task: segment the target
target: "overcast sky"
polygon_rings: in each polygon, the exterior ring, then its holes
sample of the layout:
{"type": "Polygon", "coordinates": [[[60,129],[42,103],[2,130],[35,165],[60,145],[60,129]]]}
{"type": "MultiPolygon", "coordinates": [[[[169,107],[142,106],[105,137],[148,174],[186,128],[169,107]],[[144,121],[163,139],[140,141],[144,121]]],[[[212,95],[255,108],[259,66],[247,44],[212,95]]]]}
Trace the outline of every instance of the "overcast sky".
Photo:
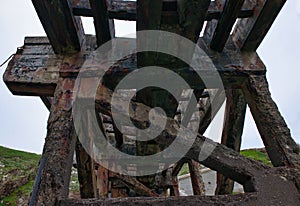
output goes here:
{"type": "MultiPolygon", "coordinates": [[[[300,54],[299,50],[300,46],[300,0],[288,0],[286,4],[258,51],[260,56],[266,65],[268,70],[268,78],[272,95],[291,130],[293,138],[300,143],[300,71],[299,64],[300,54]]],[[[47,119],[49,114],[46,108],[38,97],[27,97],[13,96],[2,81],[0,81],[0,94],[1,100],[0,115],[0,145],[33,152],[41,153],[46,135],[46,127],[47,119]]],[[[9,56],[16,51],[16,48],[23,45],[24,36],[44,36],[45,34],[30,0],[9,0],[2,4],[0,8],[0,59],[1,63],[9,56]]],[[[247,114],[242,144],[242,148],[257,147],[262,147],[263,145],[251,116],[247,110],[247,114]]],[[[119,35],[132,33],[134,29],[134,23],[124,24],[117,23],[116,29],[119,35]]],[[[219,114],[219,120],[214,123],[219,127],[214,127],[209,134],[215,139],[220,137],[222,114],[219,114]]],[[[0,69],[1,77],[6,67],[6,65],[0,69]]]]}

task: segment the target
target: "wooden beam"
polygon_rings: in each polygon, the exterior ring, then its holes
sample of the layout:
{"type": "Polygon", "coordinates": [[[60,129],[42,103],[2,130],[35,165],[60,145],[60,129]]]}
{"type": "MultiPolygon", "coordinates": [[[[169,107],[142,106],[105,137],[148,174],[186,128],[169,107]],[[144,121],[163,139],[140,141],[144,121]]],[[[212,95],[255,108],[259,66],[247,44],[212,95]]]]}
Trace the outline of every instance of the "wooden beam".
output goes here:
{"type": "Polygon", "coordinates": [[[84,31],[81,22],[80,17],[74,17],[71,10],[71,5],[70,0],[53,0],[55,1],[47,0],[31,0],[43,26],[55,53],[59,54],[66,53],[73,53],[81,50],[81,47],[84,41],[84,31]]]}
{"type": "Polygon", "coordinates": [[[282,166],[295,167],[300,168],[300,162],[299,147],[293,139],[292,139],[290,131],[285,122],[284,118],[282,117],[276,104],[273,100],[270,93],[268,83],[265,76],[252,75],[249,78],[248,84],[245,85],[243,89],[244,95],[250,108],[253,117],[255,121],[257,127],[265,146],[270,159],[273,165],[277,167],[282,166]]]}
{"type": "MultiPolygon", "coordinates": [[[[40,44],[38,39],[33,40],[38,42],[36,46],[32,41],[28,39],[22,50],[19,51],[9,63],[4,75],[4,81],[13,94],[18,95],[53,96],[59,76],[77,76],[80,67],[82,66],[92,49],[87,49],[86,51],[72,55],[55,55],[50,45],[40,44]],[[71,68],[77,68],[75,70],[71,68]]],[[[219,54],[209,49],[201,38],[197,45],[202,49],[210,56],[222,79],[225,88],[238,87],[246,80],[247,75],[254,74],[265,74],[264,67],[256,53],[247,54],[241,53],[239,51],[227,49],[225,53],[219,54]]],[[[113,87],[126,75],[137,68],[136,57],[132,56],[117,63],[117,69],[109,71],[106,76],[109,87],[113,87]]],[[[191,87],[200,89],[206,87],[195,71],[185,68],[176,68],[173,70],[179,73],[190,85],[191,87]]],[[[215,74],[207,67],[207,71],[201,70],[205,74],[208,79],[215,79],[215,74]]],[[[95,38],[92,36],[87,36],[86,40],[91,43],[85,46],[88,48],[94,48],[95,44],[90,40],[95,38]]],[[[97,71],[101,73],[102,69],[97,69],[93,75],[98,76],[97,71]]],[[[136,40],[128,39],[128,42],[136,40]]]]}
{"type": "Polygon", "coordinates": [[[94,187],[95,182],[94,173],[95,173],[94,169],[94,165],[92,157],[87,153],[79,140],[77,140],[76,147],[75,152],[76,150],[76,158],[78,175],[78,179],[80,187],[80,197],[83,199],[94,198],[98,197],[94,187]]]}
{"type": "Polygon", "coordinates": [[[234,24],[242,7],[245,0],[227,0],[224,6],[222,14],[220,19],[219,20],[213,36],[212,40],[210,44],[211,49],[221,52],[223,50],[231,31],[234,24]]]}
{"type": "Polygon", "coordinates": [[[195,195],[204,195],[205,193],[205,188],[203,180],[201,174],[201,165],[193,160],[188,160],[188,163],[190,175],[192,186],[194,196],[195,195]]]}
{"type": "MultiPolygon", "coordinates": [[[[221,18],[224,4],[226,2],[223,0],[214,0],[216,1],[212,1],[209,7],[209,9],[205,19],[206,21],[210,21],[214,19],[214,20],[218,20],[221,18]],[[217,9],[220,8],[221,6],[221,9],[217,9]],[[222,2],[224,3],[219,3],[222,2]]],[[[237,18],[247,18],[252,17],[254,13],[253,8],[253,6],[251,5],[244,4],[240,11],[238,11],[237,18]]]]}
{"type": "Polygon", "coordinates": [[[172,185],[170,189],[170,196],[180,196],[179,188],[179,184],[178,177],[176,176],[172,176],[172,185]]]}
{"type": "Polygon", "coordinates": [[[163,0],[155,0],[157,1],[149,0],[137,0],[137,25],[137,29],[138,31],[143,30],[152,30],[159,29],[160,27],[161,16],[162,10],[163,0]]]}
{"type": "MultiPolygon", "coordinates": [[[[237,90],[227,89],[226,92],[226,105],[224,119],[224,123],[222,135],[221,143],[234,150],[238,152],[240,151],[241,141],[244,125],[245,116],[246,110],[247,105],[243,94],[241,90],[237,90]]],[[[215,194],[219,195],[228,194],[232,194],[233,189],[234,185],[234,181],[226,177],[221,174],[217,174],[217,186],[215,194]]]]}
{"type": "Polygon", "coordinates": [[[147,187],[139,181],[133,177],[114,173],[112,176],[118,178],[120,180],[127,186],[134,191],[139,195],[141,196],[152,197],[158,197],[159,195],[151,190],[151,189],[147,187]]]}
{"type": "Polygon", "coordinates": [[[99,191],[99,197],[103,199],[104,199],[108,198],[109,190],[109,170],[100,165],[98,165],[97,176],[97,184],[99,191]]]}
{"type": "Polygon", "coordinates": [[[196,43],[198,40],[205,20],[206,14],[207,12],[211,1],[209,0],[180,0],[182,1],[178,1],[178,5],[179,21],[180,27],[183,29],[182,34],[185,37],[196,43]]]}
{"type": "Polygon", "coordinates": [[[93,14],[89,0],[72,0],[72,10],[74,15],[77,16],[82,16],[93,17],[93,14]]]}
{"type": "MultiPolygon", "coordinates": [[[[116,19],[130,21],[137,21],[136,5],[136,1],[127,1],[113,0],[110,7],[108,9],[108,15],[110,19],[116,19]]],[[[93,14],[89,4],[88,0],[73,0],[73,11],[74,15],[79,16],[93,17],[93,14]]],[[[208,11],[205,18],[206,21],[210,21],[213,19],[220,19],[222,11],[214,8],[215,2],[212,1],[208,11]]],[[[163,20],[167,18],[172,19],[172,21],[177,21],[179,17],[178,18],[178,13],[174,10],[166,10],[165,11],[163,7],[162,15],[163,20]]],[[[249,7],[244,7],[238,13],[238,18],[247,18],[253,16],[253,9],[249,7]]],[[[164,3],[169,3],[167,2],[162,2],[164,7],[164,3]]]]}
{"type": "MultiPolygon", "coordinates": [[[[149,205],[154,206],[177,205],[175,206],[198,205],[225,205],[248,206],[257,205],[258,197],[257,193],[250,193],[246,194],[242,194],[231,196],[226,195],[222,196],[199,196],[177,197],[162,197],[148,198],[144,197],[126,198],[122,198],[106,200],[76,200],[72,199],[62,200],[58,203],[62,206],[95,206],[93,205],[101,206],[114,205],[123,206],[127,206],[131,205],[140,206],[149,205]]],[[[279,204],[275,204],[274,206],[279,206],[279,204]]]]}
{"type": "MultiPolygon", "coordinates": [[[[245,19],[241,19],[237,24],[233,33],[233,39],[238,46],[244,51],[255,51],[259,46],[268,32],[276,18],[286,1],[287,0],[262,0],[257,2],[255,8],[255,12],[253,17],[245,19]]],[[[257,1],[253,2],[248,0],[245,2],[248,4],[253,4],[257,1]]]]}
{"type": "Polygon", "coordinates": [[[70,178],[76,139],[76,136],[73,132],[72,109],[72,92],[74,85],[75,79],[66,79],[60,78],[58,82],[56,91],[54,95],[54,103],[52,105],[48,122],[47,135],[42,156],[43,168],[41,168],[41,178],[37,185],[37,193],[31,197],[31,202],[35,205],[54,205],[58,199],[67,198],[68,196],[70,178]]]}
{"type": "Polygon", "coordinates": [[[96,29],[97,45],[98,47],[114,38],[115,33],[113,20],[109,20],[107,10],[108,5],[108,1],[106,0],[89,0],[90,3],[94,19],[95,31],[96,29]]]}
{"type": "Polygon", "coordinates": [[[137,19],[137,2],[135,1],[127,1],[113,0],[108,12],[109,12],[109,17],[112,19],[129,20],[136,21],[137,19]]]}
{"type": "MultiPolygon", "coordinates": [[[[137,31],[148,30],[160,30],[161,20],[162,8],[163,4],[163,0],[155,0],[157,1],[149,0],[137,0],[137,20],[136,25],[137,31]]],[[[143,53],[138,53],[137,60],[139,68],[140,67],[150,66],[155,65],[155,62],[157,62],[156,55],[157,57],[157,53],[149,52],[141,52],[143,53]]],[[[148,34],[142,35],[138,33],[137,36],[137,48],[139,51],[140,45],[145,45],[149,44],[149,41],[150,37],[146,35],[148,34]]],[[[154,41],[150,42],[152,44],[153,42],[154,41]]]]}

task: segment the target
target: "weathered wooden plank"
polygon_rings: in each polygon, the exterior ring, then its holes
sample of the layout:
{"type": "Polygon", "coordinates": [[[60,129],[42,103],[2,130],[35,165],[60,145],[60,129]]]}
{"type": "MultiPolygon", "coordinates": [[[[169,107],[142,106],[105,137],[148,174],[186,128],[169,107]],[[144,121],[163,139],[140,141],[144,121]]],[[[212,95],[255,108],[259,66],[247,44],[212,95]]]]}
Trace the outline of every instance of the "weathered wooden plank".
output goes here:
{"type": "MultiPolygon", "coordinates": [[[[136,24],[137,28],[137,31],[148,30],[160,30],[163,4],[163,0],[159,0],[155,1],[151,0],[137,0],[137,20],[136,24]]],[[[136,97],[137,101],[143,102],[154,107],[161,107],[166,111],[168,116],[172,115],[171,113],[176,110],[177,106],[176,102],[172,101],[172,97],[169,93],[164,90],[156,88],[148,88],[138,93],[137,92],[136,97]]],[[[159,153],[162,149],[156,142],[152,141],[144,142],[140,141],[136,141],[136,154],[140,156],[147,155],[151,155],[157,153],[159,153]]],[[[155,65],[157,54],[152,52],[143,52],[137,54],[137,66],[140,67],[155,65]]],[[[160,176],[162,174],[156,174],[152,175],[139,177],[136,179],[146,186],[150,188],[155,182],[156,177],[160,176]]],[[[139,50],[140,46],[149,44],[149,40],[151,37],[147,35],[141,35],[139,32],[137,35],[137,49],[139,50]]]]}
{"type": "Polygon", "coordinates": [[[170,189],[170,196],[180,196],[179,187],[178,177],[176,176],[172,176],[172,185],[170,189]]]}
{"type": "Polygon", "coordinates": [[[37,185],[37,193],[31,201],[34,205],[54,205],[59,198],[68,198],[68,191],[75,145],[76,140],[73,128],[72,113],[71,109],[72,107],[72,92],[75,80],[73,79],[64,79],[60,78],[58,82],[56,91],[54,97],[54,102],[52,105],[48,122],[47,135],[42,156],[43,168],[41,168],[41,178],[37,185]]]}
{"type": "MultiPolygon", "coordinates": [[[[244,124],[246,109],[247,105],[241,90],[235,90],[228,89],[226,92],[226,98],[227,96],[226,105],[224,119],[224,123],[222,135],[221,143],[234,150],[239,152],[240,150],[242,133],[243,133],[244,124]]],[[[234,181],[226,177],[221,174],[217,174],[217,187],[215,193],[220,195],[227,194],[232,194],[233,189],[234,185],[234,181]]]]}
{"type": "Polygon", "coordinates": [[[58,74],[58,65],[62,64],[62,58],[52,55],[25,55],[17,54],[13,58],[8,65],[8,69],[4,75],[4,81],[11,90],[13,94],[18,95],[24,93],[24,94],[42,96],[53,96],[55,90],[59,75],[58,74]],[[57,66],[51,66],[47,67],[46,60],[48,63],[52,62],[51,64],[57,66]]]}
{"type": "Polygon", "coordinates": [[[87,16],[92,17],[93,15],[93,14],[90,4],[89,0],[72,0],[72,10],[74,15],[79,16],[87,16]]]}
{"type": "MultiPolygon", "coordinates": [[[[81,198],[85,199],[90,198],[96,198],[97,196],[96,179],[94,159],[93,142],[94,144],[92,137],[94,137],[93,130],[91,129],[87,129],[88,133],[82,133],[82,130],[77,130],[77,135],[84,138],[77,139],[76,148],[75,147],[76,154],[76,158],[78,174],[78,178],[80,186],[80,194],[81,198]]],[[[84,113],[78,114],[81,116],[76,118],[81,118],[85,128],[91,128],[91,111],[85,111],[84,113]]]]}
{"type": "MultiPolygon", "coordinates": [[[[258,197],[257,193],[252,193],[248,194],[244,194],[231,196],[200,196],[178,197],[165,197],[147,198],[143,197],[135,198],[121,198],[106,200],[105,201],[101,200],[75,200],[69,199],[60,201],[60,206],[82,206],[86,205],[103,206],[111,205],[111,206],[115,205],[122,206],[132,206],[130,205],[142,206],[147,205],[152,206],[179,205],[177,206],[196,205],[224,205],[229,204],[227,205],[233,204],[239,206],[252,206],[257,205],[257,201],[258,197]]],[[[280,205],[275,205],[278,206],[280,205]]]]}
{"type": "Polygon", "coordinates": [[[130,20],[136,21],[137,19],[137,9],[136,11],[137,6],[137,2],[135,1],[117,1],[113,0],[111,6],[108,11],[109,15],[109,16],[111,19],[130,20]]]}
{"type": "Polygon", "coordinates": [[[81,47],[84,41],[84,31],[79,17],[74,17],[71,10],[71,4],[70,0],[57,0],[53,1],[49,0],[31,0],[43,26],[55,53],[61,54],[62,53],[73,53],[81,50],[81,47]]]}
{"type": "Polygon", "coordinates": [[[49,45],[50,43],[48,38],[47,37],[43,37],[41,36],[39,37],[25,37],[24,41],[24,45],[49,45]]]}
{"type": "Polygon", "coordinates": [[[222,14],[220,19],[219,20],[212,39],[210,46],[213,50],[220,52],[222,51],[226,43],[231,31],[234,24],[238,16],[238,14],[242,7],[245,0],[227,0],[224,6],[222,14]]]}
{"type": "MultiPolygon", "coordinates": [[[[161,22],[163,6],[163,0],[156,1],[150,0],[137,0],[137,31],[146,30],[161,30],[161,22]]],[[[178,103],[170,93],[165,90],[156,88],[147,88],[142,91],[137,93],[136,97],[137,101],[142,102],[152,107],[159,107],[163,109],[168,117],[174,117],[178,104],[178,103]]],[[[137,155],[141,156],[144,155],[150,155],[161,152],[163,148],[159,146],[160,145],[153,141],[144,142],[140,141],[136,143],[137,147],[137,155]]],[[[137,60],[138,67],[151,66],[158,62],[162,55],[157,53],[149,52],[138,53],[137,60]]],[[[146,34],[137,34],[137,48],[139,49],[140,45],[146,45],[150,43],[153,44],[153,41],[147,41],[152,38],[146,34]]],[[[161,174],[157,174],[150,176],[144,177],[140,177],[137,179],[147,186],[152,186],[157,176],[161,176],[161,174]]],[[[154,42],[157,44],[159,42],[154,42]]]]}
{"type": "Polygon", "coordinates": [[[208,10],[211,1],[209,0],[180,0],[182,1],[178,1],[178,5],[179,21],[180,27],[184,30],[182,31],[183,36],[189,39],[194,42],[197,42],[199,38],[201,30],[205,20],[206,14],[208,10]]]}
{"type": "Polygon", "coordinates": [[[244,94],[251,111],[253,117],[256,123],[259,132],[266,148],[268,154],[273,165],[277,167],[281,166],[295,167],[300,168],[300,162],[299,147],[292,138],[290,131],[280,113],[278,108],[276,104],[272,98],[269,90],[267,81],[265,76],[259,76],[254,75],[249,77],[249,81],[243,89],[244,94]]]}
{"type": "MultiPolygon", "coordinates": [[[[137,0],[137,21],[136,23],[137,31],[148,30],[160,30],[163,0],[155,0],[157,1],[149,0],[137,0]]],[[[141,52],[143,53],[138,53],[137,60],[139,68],[140,67],[155,65],[153,64],[156,62],[156,58],[157,54],[152,52],[141,52]]],[[[150,36],[138,33],[137,36],[137,49],[139,50],[140,46],[142,45],[146,45],[150,43],[151,43],[152,45],[153,41],[149,42],[150,36]]]]}
{"type": "MultiPolygon", "coordinates": [[[[178,206],[195,205],[224,205],[247,206],[251,206],[269,204],[276,206],[282,206],[283,201],[279,199],[275,199],[268,202],[268,200],[262,201],[258,193],[249,193],[245,194],[232,195],[212,196],[199,196],[177,197],[169,197],[149,198],[145,198],[141,197],[137,198],[130,198],[122,199],[122,198],[107,200],[75,200],[69,199],[60,201],[60,205],[65,206],[83,206],[87,205],[100,206],[132,206],[130,205],[143,206],[145,205],[150,206],[157,206],[174,205],[178,206]]],[[[291,200],[284,202],[284,205],[291,205],[291,206],[299,204],[299,195],[295,195],[297,196],[291,200]]]]}
{"type": "Polygon", "coordinates": [[[100,198],[104,199],[108,198],[109,188],[109,170],[108,170],[100,165],[98,165],[97,176],[97,185],[99,190],[99,194],[100,198]]]}
{"type": "Polygon", "coordinates": [[[96,29],[97,45],[98,47],[112,39],[115,35],[114,24],[113,20],[109,20],[107,13],[108,1],[106,0],[89,0],[90,3],[94,19],[95,31],[96,29]]]}
{"type": "Polygon", "coordinates": [[[201,174],[201,165],[193,160],[188,160],[188,164],[191,180],[193,190],[193,194],[196,195],[204,195],[205,193],[205,188],[203,180],[201,174]]]}
{"type": "Polygon", "coordinates": [[[83,199],[93,198],[97,197],[94,186],[95,180],[93,176],[94,176],[94,167],[93,158],[87,153],[79,140],[77,140],[75,151],[76,151],[76,160],[77,164],[78,178],[80,188],[80,197],[83,199]]]}
{"type": "MultiPolygon", "coordinates": [[[[207,43],[209,45],[214,35],[216,28],[218,24],[218,19],[212,19],[212,20],[207,22],[205,29],[204,28],[203,38],[207,43]]],[[[215,0],[215,3],[210,5],[210,8],[214,10],[223,10],[225,4],[225,0],[215,0]]],[[[221,17],[221,14],[220,15],[221,17]]]]}
{"type": "MultiPolygon", "coordinates": [[[[131,21],[137,21],[136,5],[136,1],[125,1],[113,0],[111,5],[108,9],[108,15],[110,19],[115,19],[131,21]]],[[[79,16],[93,17],[93,14],[89,4],[88,0],[72,0],[77,2],[73,4],[73,11],[74,15],[79,16]]],[[[162,17],[163,20],[167,18],[172,20],[172,22],[176,21],[178,24],[178,14],[175,7],[170,8],[166,10],[164,5],[169,2],[163,2],[163,6],[162,17]]],[[[205,18],[206,21],[210,21],[213,19],[220,19],[222,11],[213,8],[216,2],[212,1],[208,11],[205,18]]],[[[247,18],[253,16],[253,8],[249,7],[243,7],[238,13],[238,18],[247,18]]]]}
{"type": "Polygon", "coordinates": [[[235,29],[233,33],[233,39],[240,48],[244,51],[255,51],[259,46],[263,40],[270,28],[286,1],[287,0],[258,0],[260,1],[247,0],[247,4],[254,4],[256,3],[254,16],[250,18],[245,19],[241,19],[236,25],[235,29]]]}
{"type": "MultiPolygon", "coordinates": [[[[25,45],[14,57],[9,63],[4,75],[4,81],[13,94],[20,95],[53,96],[57,81],[59,76],[76,76],[80,68],[91,53],[89,49],[85,52],[74,55],[68,55],[64,56],[58,55],[54,55],[52,50],[44,50],[46,45],[25,45]]],[[[226,88],[233,87],[238,87],[244,82],[247,75],[254,74],[265,74],[264,67],[256,53],[241,53],[238,51],[228,49],[221,55],[211,50],[200,40],[197,45],[204,50],[213,62],[221,77],[226,88]]],[[[108,86],[112,88],[127,74],[137,68],[136,58],[133,56],[119,62],[109,71],[105,77],[109,83],[108,86]]],[[[179,74],[189,83],[191,87],[200,89],[206,86],[195,72],[187,68],[173,69],[179,74]]],[[[209,67],[207,70],[203,69],[199,70],[209,79],[214,80],[215,74],[209,67]]],[[[87,48],[92,48],[94,44],[90,45],[86,45],[87,48]]],[[[98,76],[97,72],[89,75],[98,76]]],[[[206,55],[198,57],[201,63],[200,59],[206,55]]],[[[99,68],[98,72],[103,71],[99,68]]],[[[87,41],[92,37],[88,37],[87,41]]]]}
{"type": "MultiPolygon", "coordinates": [[[[216,1],[212,1],[209,7],[209,9],[205,20],[208,21],[214,20],[218,20],[220,19],[222,14],[223,8],[225,1],[223,0],[214,0],[216,1]]],[[[238,11],[237,17],[240,18],[245,18],[252,17],[254,13],[253,9],[254,7],[253,5],[245,4],[244,4],[240,11],[238,11]]]]}
{"type": "Polygon", "coordinates": [[[160,27],[161,16],[162,10],[163,0],[152,1],[150,0],[137,0],[137,19],[138,17],[137,26],[137,31],[149,29],[152,30],[159,29],[160,27]]]}
{"type": "Polygon", "coordinates": [[[120,180],[127,186],[134,191],[139,195],[141,196],[152,197],[158,197],[159,195],[151,190],[151,189],[147,187],[139,181],[133,177],[114,173],[112,176],[118,178],[120,180]]]}

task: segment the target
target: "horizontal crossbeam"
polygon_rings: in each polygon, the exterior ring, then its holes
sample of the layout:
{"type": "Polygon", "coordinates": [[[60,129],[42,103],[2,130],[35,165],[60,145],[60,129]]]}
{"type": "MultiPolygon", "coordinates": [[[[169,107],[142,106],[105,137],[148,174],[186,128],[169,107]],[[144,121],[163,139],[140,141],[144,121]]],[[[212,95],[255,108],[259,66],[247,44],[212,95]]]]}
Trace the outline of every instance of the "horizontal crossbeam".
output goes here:
{"type": "MultiPolygon", "coordinates": [[[[4,81],[13,94],[18,95],[45,96],[53,96],[57,81],[60,76],[77,76],[80,68],[84,63],[87,58],[93,52],[88,48],[94,48],[96,41],[94,36],[87,36],[86,39],[89,45],[86,45],[87,51],[73,55],[55,55],[51,47],[46,38],[26,38],[24,48],[19,50],[9,64],[4,76],[4,81]]],[[[215,67],[220,75],[225,88],[240,87],[248,75],[253,74],[265,74],[265,67],[255,52],[245,55],[235,50],[227,50],[221,55],[207,48],[207,47],[200,38],[198,43],[199,47],[203,49],[211,59],[213,64],[207,64],[211,67],[201,68],[201,72],[208,79],[214,80],[216,72],[212,72],[211,66],[215,67]]],[[[137,69],[137,65],[135,57],[125,58],[125,59],[116,63],[113,70],[109,70],[106,76],[107,86],[112,88],[128,73],[137,69]]],[[[192,88],[206,88],[206,87],[195,71],[188,68],[179,68],[173,67],[172,69],[180,75],[189,83],[192,88]]],[[[98,72],[102,72],[102,69],[96,69],[94,75],[98,72]]],[[[128,41],[136,41],[133,39],[128,39],[128,41]]],[[[206,55],[202,57],[208,58],[206,55]]]]}
{"type": "Polygon", "coordinates": [[[246,194],[230,196],[200,196],[178,197],[173,197],[147,198],[143,197],[135,198],[117,199],[103,200],[72,200],[74,199],[61,200],[60,203],[61,206],[80,206],[87,205],[85,206],[94,205],[100,206],[115,205],[123,206],[134,205],[138,206],[151,205],[159,206],[172,205],[184,206],[189,205],[218,205],[233,204],[239,206],[245,206],[256,205],[258,197],[257,193],[253,193],[251,194],[246,194]]]}
{"type": "MultiPolygon", "coordinates": [[[[111,7],[108,8],[108,12],[109,18],[114,19],[133,21],[137,20],[136,6],[136,2],[132,1],[119,1],[113,0],[115,1],[112,1],[111,7]]],[[[79,16],[81,16],[92,17],[93,15],[91,8],[88,2],[88,0],[73,0],[73,11],[74,15],[79,16]]],[[[206,21],[209,21],[213,19],[219,19],[221,16],[222,11],[214,9],[214,2],[211,2],[209,9],[205,18],[206,21]]],[[[169,9],[165,8],[168,7],[163,5],[163,7],[162,18],[167,17],[173,16],[173,19],[178,19],[178,14],[176,11],[176,6],[174,10],[174,6],[169,9]]],[[[247,7],[245,7],[240,10],[238,14],[238,18],[247,18],[253,16],[253,8],[247,7]]],[[[165,5],[168,2],[164,2],[165,5]]]]}

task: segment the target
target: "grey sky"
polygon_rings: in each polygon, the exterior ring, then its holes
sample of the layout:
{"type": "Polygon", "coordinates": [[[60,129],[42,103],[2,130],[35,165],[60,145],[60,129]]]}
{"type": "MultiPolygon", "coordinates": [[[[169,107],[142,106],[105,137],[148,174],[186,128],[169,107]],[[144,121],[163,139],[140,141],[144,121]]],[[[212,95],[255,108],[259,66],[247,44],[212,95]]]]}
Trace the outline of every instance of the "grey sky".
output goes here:
{"type": "MultiPolygon", "coordinates": [[[[298,91],[300,87],[299,73],[300,45],[300,0],[288,0],[284,8],[258,51],[268,70],[268,78],[272,94],[296,141],[300,143],[300,94],[298,91]]],[[[0,82],[0,94],[1,98],[0,117],[0,144],[8,147],[40,153],[42,152],[43,145],[46,134],[46,126],[48,115],[48,111],[38,97],[27,97],[13,96],[6,87],[2,80],[0,82]]],[[[23,42],[25,36],[45,36],[44,32],[30,0],[10,0],[2,4],[0,10],[0,59],[1,63],[9,56],[16,51],[17,47],[22,46],[23,42]]],[[[242,148],[255,147],[262,147],[262,142],[260,139],[256,128],[248,110],[242,144],[242,148]]],[[[124,25],[117,24],[117,31],[120,35],[131,33],[134,28],[133,23],[124,25]]],[[[215,139],[220,136],[220,129],[222,118],[222,114],[220,114],[218,120],[214,123],[220,127],[216,129],[211,129],[211,134],[215,139]]],[[[1,77],[6,67],[6,65],[0,69],[1,77]]]]}

